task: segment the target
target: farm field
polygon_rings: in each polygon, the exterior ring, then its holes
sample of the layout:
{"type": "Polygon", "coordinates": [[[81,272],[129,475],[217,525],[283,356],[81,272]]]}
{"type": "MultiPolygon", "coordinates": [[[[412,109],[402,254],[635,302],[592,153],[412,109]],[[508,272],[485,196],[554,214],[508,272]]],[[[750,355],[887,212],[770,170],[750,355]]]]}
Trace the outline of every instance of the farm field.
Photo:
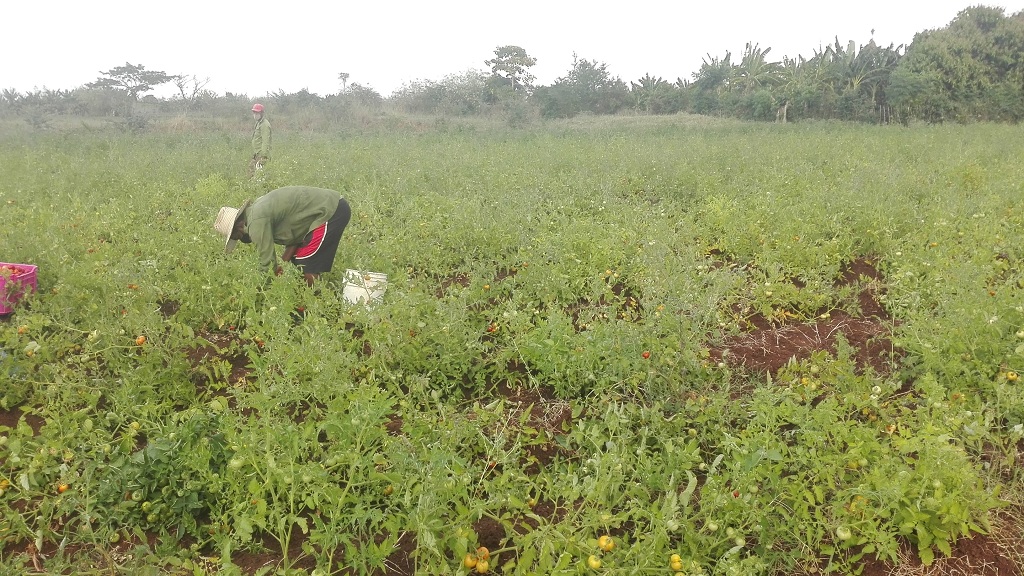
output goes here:
{"type": "Polygon", "coordinates": [[[885,127],[824,123],[765,125],[683,116],[579,119],[514,130],[452,120],[412,122],[342,134],[321,133],[275,120],[275,156],[261,181],[247,178],[247,128],[181,132],[169,128],[135,136],[99,129],[0,134],[0,261],[38,265],[38,288],[0,326],[0,574],[640,574],[695,575],[926,574],[1020,575],[1024,566],[1024,381],[1024,172],[1019,127],[994,125],[885,127]],[[354,210],[333,271],[311,290],[294,270],[272,280],[260,276],[251,246],[227,256],[212,224],[218,209],[293,183],[341,190],[354,210]],[[388,274],[388,292],[375,306],[351,305],[342,298],[345,268],[388,274]]]}

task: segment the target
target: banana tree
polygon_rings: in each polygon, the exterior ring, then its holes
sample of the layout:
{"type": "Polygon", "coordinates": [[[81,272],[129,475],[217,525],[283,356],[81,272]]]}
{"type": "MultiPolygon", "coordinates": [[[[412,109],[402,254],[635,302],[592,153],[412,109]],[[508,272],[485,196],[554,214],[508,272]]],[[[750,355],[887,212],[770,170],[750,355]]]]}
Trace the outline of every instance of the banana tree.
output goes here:
{"type": "Polygon", "coordinates": [[[713,57],[709,54],[703,60],[701,67],[693,76],[694,112],[699,113],[707,113],[716,111],[720,108],[722,94],[728,90],[728,83],[732,73],[731,53],[727,51],[723,58],[713,57]]]}
{"type": "Polygon", "coordinates": [[[818,51],[809,59],[799,56],[795,58],[784,58],[779,71],[779,84],[775,90],[786,107],[787,111],[791,109],[800,117],[815,117],[824,118],[831,117],[836,97],[833,78],[832,64],[828,53],[824,51],[818,51]]]}
{"type": "Polygon", "coordinates": [[[756,44],[748,42],[745,47],[743,55],[739,64],[732,68],[729,83],[730,89],[734,89],[744,94],[748,94],[760,90],[770,88],[777,85],[781,79],[780,73],[783,66],[778,62],[768,62],[767,55],[772,51],[770,47],[762,49],[756,44]]]}
{"type": "Polygon", "coordinates": [[[634,97],[636,110],[649,114],[666,112],[666,100],[674,90],[671,84],[660,77],[653,77],[649,73],[635,82],[631,81],[631,93],[634,97]]]}
{"type": "Polygon", "coordinates": [[[898,47],[893,44],[886,48],[879,47],[872,39],[858,50],[854,42],[850,41],[845,51],[836,51],[834,61],[836,73],[839,80],[838,90],[862,94],[868,97],[872,103],[879,104],[880,90],[888,83],[888,79],[902,56],[903,45],[898,47]]]}
{"type": "Polygon", "coordinates": [[[720,93],[728,87],[728,82],[732,74],[733,65],[731,62],[731,52],[727,52],[723,58],[713,57],[709,54],[703,59],[701,67],[694,75],[693,87],[700,92],[707,92],[720,93]]]}

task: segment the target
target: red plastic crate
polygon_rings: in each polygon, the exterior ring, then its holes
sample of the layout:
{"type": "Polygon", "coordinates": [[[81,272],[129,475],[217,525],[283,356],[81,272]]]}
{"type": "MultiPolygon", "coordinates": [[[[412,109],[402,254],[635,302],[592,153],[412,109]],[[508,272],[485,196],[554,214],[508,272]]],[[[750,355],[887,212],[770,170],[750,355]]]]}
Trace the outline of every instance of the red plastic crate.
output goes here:
{"type": "Polygon", "coordinates": [[[37,287],[37,266],[25,264],[14,264],[0,262],[0,315],[5,315],[12,312],[16,303],[26,294],[35,291],[37,287]]]}

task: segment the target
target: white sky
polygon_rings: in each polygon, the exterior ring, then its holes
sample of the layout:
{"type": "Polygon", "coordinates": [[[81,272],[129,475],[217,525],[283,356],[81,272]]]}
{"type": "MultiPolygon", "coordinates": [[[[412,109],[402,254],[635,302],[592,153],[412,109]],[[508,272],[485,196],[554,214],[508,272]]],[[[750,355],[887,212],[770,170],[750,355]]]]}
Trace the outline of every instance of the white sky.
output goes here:
{"type": "MultiPolygon", "coordinates": [[[[347,1],[313,0],[253,1],[221,0],[179,0],[162,2],[42,0],[9,2],[4,9],[4,50],[0,55],[0,87],[23,92],[37,88],[72,89],[97,79],[102,72],[129,62],[153,70],[210,80],[207,89],[259,97],[280,90],[291,93],[305,88],[322,96],[340,90],[339,72],[348,72],[350,82],[373,88],[385,97],[412,80],[437,80],[472,69],[482,70],[498,45],[519,45],[538,61],[532,71],[539,85],[551,84],[571,69],[573,56],[606,64],[609,72],[627,82],[649,74],[670,81],[691,77],[707,56],[722,57],[729,51],[737,62],[748,41],[770,50],[769,59],[810,55],[838,39],[842,45],[853,39],[859,47],[873,37],[880,46],[910,44],[916,32],[945,27],[963,9],[975,5],[1003,7],[1007,16],[1024,10],[1024,0],[990,2],[965,0],[854,0],[850,2],[741,0],[722,1],[634,0],[620,4],[600,1],[534,0],[495,1],[483,0],[373,0],[347,1]]],[[[153,94],[168,97],[176,90],[168,84],[153,94]]]]}

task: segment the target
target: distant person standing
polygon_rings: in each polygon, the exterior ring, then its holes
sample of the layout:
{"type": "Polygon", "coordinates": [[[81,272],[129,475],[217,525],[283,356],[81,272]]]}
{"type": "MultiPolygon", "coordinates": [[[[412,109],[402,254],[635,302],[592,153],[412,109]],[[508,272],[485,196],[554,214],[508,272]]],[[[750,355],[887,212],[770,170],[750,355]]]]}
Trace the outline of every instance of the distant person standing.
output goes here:
{"type": "Polygon", "coordinates": [[[272,140],[271,125],[264,115],[264,106],[259,103],[255,103],[252,108],[253,117],[255,122],[252,138],[252,143],[253,155],[250,164],[250,173],[254,174],[263,168],[266,163],[270,160],[272,140]]]}

